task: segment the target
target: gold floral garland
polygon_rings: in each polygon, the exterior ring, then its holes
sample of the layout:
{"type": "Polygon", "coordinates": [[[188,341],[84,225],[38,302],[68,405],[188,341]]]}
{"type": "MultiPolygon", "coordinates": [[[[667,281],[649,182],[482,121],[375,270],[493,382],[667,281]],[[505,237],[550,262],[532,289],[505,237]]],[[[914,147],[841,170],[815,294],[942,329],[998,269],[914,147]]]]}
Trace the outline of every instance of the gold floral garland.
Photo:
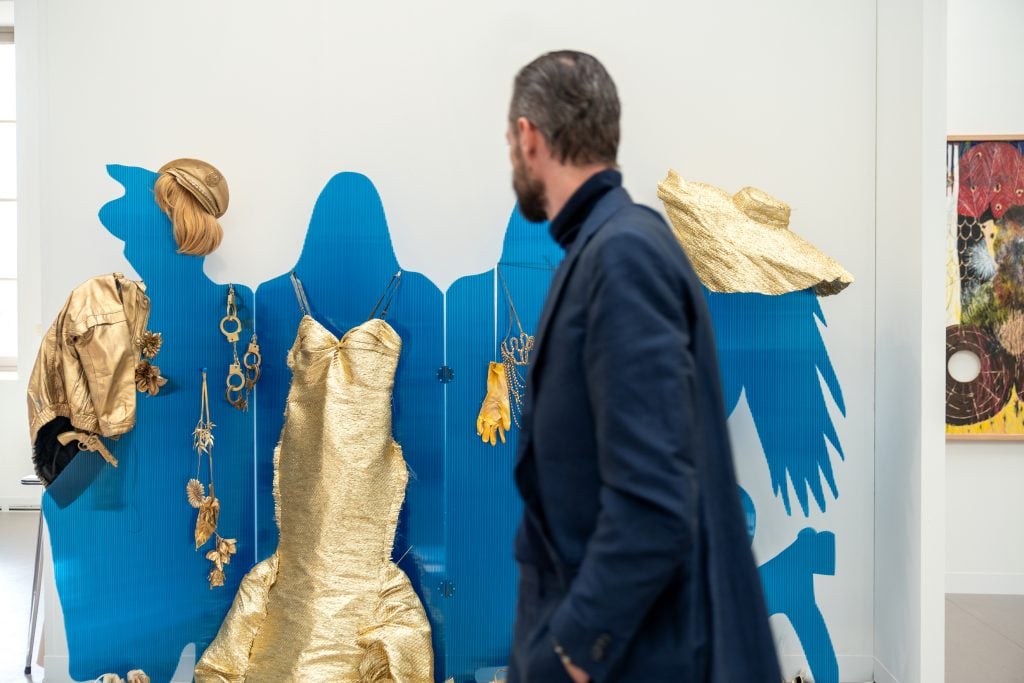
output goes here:
{"type": "Polygon", "coordinates": [[[236,538],[222,538],[217,532],[220,507],[220,503],[215,494],[213,459],[214,436],[213,431],[215,426],[210,417],[206,369],[202,373],[202,396],[199,420],[193,434],[193,443],[197,456],[197,468],[196,477],[189,480],[186,486],[187,499],[190,505],[198,510],[195,531],[195,547],[197,551],[213,537],[215,541],[213,549],[206,553],[206,558],[212,562],[208,578],[211,588],[223,586],[225,578],[224,566],[230,564],[232,555],[236,554],[236,538]],[[209,495],[200,479],[201,465],[204,453],[209,459],[209,495]]]}

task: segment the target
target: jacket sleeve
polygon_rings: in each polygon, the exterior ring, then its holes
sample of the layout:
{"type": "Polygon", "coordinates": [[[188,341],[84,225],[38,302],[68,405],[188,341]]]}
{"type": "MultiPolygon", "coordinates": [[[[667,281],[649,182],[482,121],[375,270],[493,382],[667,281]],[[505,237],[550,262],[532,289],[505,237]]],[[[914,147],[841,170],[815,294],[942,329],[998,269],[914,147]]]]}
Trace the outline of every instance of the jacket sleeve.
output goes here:
{"type": "Polygon", "coordinates": [[[692,446],[694,421],[693,392],[694,361],[689,348],[690,338],[684,278],[677,254],[669,253],[653,234],[635,230],[622,232],[595,245],[584,350],[587,388],[596,430],[597,458],[601,480],[599,517],[577,576],[568,595],[548,624],[552,637],[576,665],[598,682],[605,680],[621,658],[652,605],[678,571],[693,545],[696,532],[698,495],[692,446]]]}
{"type": "Polygon", "coordinates": [[[134,426],[136,403],[135,368],[138,354],[126,314],[112,277],[98,282],[81,295],[81,301],[70,307],[64,328],[65,345],[73,349],[77,355],[83,371],[96,420],[96,431],[105,436],[116,436],[127,432],[134,426]]]}

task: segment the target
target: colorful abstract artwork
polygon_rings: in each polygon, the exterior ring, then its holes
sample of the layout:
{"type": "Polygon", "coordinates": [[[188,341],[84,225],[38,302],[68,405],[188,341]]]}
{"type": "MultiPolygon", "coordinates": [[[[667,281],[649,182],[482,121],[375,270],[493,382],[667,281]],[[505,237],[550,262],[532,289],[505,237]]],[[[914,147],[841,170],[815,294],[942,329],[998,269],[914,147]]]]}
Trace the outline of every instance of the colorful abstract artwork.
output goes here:
{"type": "Polygon", "coordinates": [[[1024,404],[1020,398],[1024,384],[1024,153],[1024,141],[985,141],[950,142],[947,151],[947,214],[946,431],[949,439],[1024,439],[1024,404]]]}

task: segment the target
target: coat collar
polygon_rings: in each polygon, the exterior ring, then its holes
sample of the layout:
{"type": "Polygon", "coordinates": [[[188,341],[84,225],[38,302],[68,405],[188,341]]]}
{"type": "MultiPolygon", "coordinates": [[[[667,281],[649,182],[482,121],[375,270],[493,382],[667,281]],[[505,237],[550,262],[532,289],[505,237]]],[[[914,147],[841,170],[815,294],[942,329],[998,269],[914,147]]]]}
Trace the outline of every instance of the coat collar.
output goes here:
{"type": "MultiPolygon", "coordinates": [[[[618,187],[611,190],[600,199],[584,222],[579,233],[556,272],[548,293],[535,334],[535,350],[528,374],[526,408],[532,412],[533,394],[537,374],[544,358],[546,346],[546,339],[552,319],[559,306],[565,285],[582,251],[593,236],[621,209],[633,203],[625,188],[618,187]]],[[[532,436],[529,426],[533,421],[526,417],[523,421],[524,430],[522,447],[518,450],[521,458],[532,436]]]]}

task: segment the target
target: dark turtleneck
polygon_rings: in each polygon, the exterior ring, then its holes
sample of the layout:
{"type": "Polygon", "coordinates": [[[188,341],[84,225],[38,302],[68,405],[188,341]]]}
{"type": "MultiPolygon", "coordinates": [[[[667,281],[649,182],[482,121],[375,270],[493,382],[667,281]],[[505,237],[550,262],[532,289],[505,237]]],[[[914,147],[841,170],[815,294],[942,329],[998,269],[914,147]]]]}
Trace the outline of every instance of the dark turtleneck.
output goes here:
{"type": "Polygon", "coordinates": [[[596,172],[578,188],[551,222],[549,228],[551,236],[565,249],[569,249],[590,213],[599,200],[608,192],[622,185],[622,174],[614,168],[596,172]]]}

